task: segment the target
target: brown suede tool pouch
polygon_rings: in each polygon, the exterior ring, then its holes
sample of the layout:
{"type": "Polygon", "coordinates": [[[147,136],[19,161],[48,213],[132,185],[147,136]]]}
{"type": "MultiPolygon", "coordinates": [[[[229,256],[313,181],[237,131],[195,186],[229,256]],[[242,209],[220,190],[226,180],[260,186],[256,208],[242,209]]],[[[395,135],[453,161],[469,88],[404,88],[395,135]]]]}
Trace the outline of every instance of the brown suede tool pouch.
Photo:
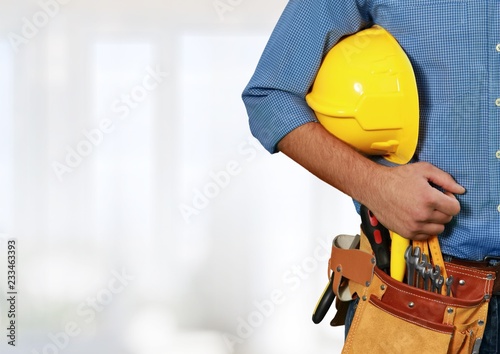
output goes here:
{"type": "MultiPolygon", "coordinates": [[[[359,354],[363,353],[378,354],[410,354],[415,353],[452,354],[478,353],[487,317],[487,311],[495,276],[491,272],[445,263],[448,274],[453,276],[456,281],[452,284],[452,295],[448,296],[425,290],[395,280],[375,266],[373,276],[369,282],[357,282],[352,279],[349,280],[349,289],[354,298],[359,296],[359,301],[342,353],[347,354],[359,354]]],[[[331,266],[337,262],[330,259],[330,270],[335,271],[331,266]]]]}

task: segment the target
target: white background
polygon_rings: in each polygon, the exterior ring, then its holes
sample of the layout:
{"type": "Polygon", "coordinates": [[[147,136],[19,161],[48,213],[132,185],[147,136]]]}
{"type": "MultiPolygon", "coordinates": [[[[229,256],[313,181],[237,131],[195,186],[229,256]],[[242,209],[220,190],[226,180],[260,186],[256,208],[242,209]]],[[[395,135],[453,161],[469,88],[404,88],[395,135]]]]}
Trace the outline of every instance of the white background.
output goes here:
{"type": "Polygon", "coordinates": [[[269,155],[251,135],[241,94],[287,1],[241,0],[122,0],[1,0],[0,27],[0,352],[31,354],[273,354],[340,353],[344,329],[329,327],[333,309],[319,326],[312,323],[311,313],[327,281],[328,248],[334,235],[358,233],[359,222],[350,199],[319,180],[281,154],[269,155]],[[7,240],[17,240],[16,348],[8,345],[7,240]]]}

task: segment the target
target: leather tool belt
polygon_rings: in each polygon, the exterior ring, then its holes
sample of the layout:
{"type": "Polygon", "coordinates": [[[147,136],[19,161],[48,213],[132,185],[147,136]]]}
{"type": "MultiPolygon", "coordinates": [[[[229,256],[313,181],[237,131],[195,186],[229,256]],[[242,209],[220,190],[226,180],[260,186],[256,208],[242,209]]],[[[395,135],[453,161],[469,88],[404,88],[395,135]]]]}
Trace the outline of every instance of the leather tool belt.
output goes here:
{"type": "Polygon", "coordinates": [[[496,296],[500,295],[500,260],[496,256],[494,259],[499,261],[495,265],[491,265],[491,264],[487,257],[484,261],[470,261],[458,259],[451,259],[450,263],[459,265],[470,268],[477,269],[489,272],[495,274],[495,279],[492,291],[492,295],[496,296]]]}
{"type": "MultiPolygon", "coordinates": [[[[342,244],[347,242],[338,242],[334,239],[328,273],[334,275],[333,291],[337,296],[337,301],[342,300],[360,298],[342,353],[347,354],[371,353],[376,354],[411,354],[415,353],[452,354],[478,353],[486,323],[488,307],[496,277],[496,269],[472,267],[454,262],[445,262],[446,272],[456,280],[451,287],[449,295],[429,291],[395,280],[378,268],[366,237],[362,233],[359,249],[342,249],[342,244]]],[[[337,314],[333,322],[342,323],[337,314]]],[[[344,239],[350,236],[340,235],[344,239]]]]}

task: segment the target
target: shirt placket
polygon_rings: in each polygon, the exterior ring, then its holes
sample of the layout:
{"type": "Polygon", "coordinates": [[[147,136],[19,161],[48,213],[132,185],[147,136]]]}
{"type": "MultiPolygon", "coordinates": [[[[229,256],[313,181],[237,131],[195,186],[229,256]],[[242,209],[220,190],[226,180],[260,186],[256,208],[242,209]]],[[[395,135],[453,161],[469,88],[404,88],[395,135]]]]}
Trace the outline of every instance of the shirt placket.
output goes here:
{"type": "MultiPolygon", "coordinates": [[[[489,36],[488,41],[489,65],[489,74],[490,78],[489,83],[490,102],[487,102],[490,108],[488,124],[489,130],[489,150],[494,157],[492,157],[493,162],[490,166],[490,186],[492,194],[492,198],[495,198],[497,212],[500,214],[500,122],[500,33],[498,30],[500,23],[499,19],[500,13],[498,1],[491,1],[489,7],[489,36]]],[[[496,220],[500,220],[500,216],[496,220]]]]}

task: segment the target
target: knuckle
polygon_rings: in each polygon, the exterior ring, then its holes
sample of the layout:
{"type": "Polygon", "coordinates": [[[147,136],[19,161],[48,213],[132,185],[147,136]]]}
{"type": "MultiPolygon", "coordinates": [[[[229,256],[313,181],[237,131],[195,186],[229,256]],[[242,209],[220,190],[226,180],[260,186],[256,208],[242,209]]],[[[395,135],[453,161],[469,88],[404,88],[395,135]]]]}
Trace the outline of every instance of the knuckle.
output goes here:
{"type": "Polygon", "coordinates": [[[419,222],[412,220],[408,223],[407,227],[409,231],[409,233],[414,235],[420,233],[421,231],[421,226],[419,222]]]}
{"type": "Polygon", "coordinates": [[[444,233],[445,226],[441,224],[435,224],[434,229],[435,231],[431,234],[437,235],[442,233],[443,231],[444,233]]]}
{"type": "Polygon", "coordinates": [[[431,235],[423,234],[418,234],[414,236],[413,239],[417,241],[423,241],[427,240],[430,236],[431,235]]]}
{"type": "MultiPolygon", "coordinates": [[[[429,208],[418,208],[415,212],[414,214],[415,224],[419,223],[426,222],[429,220],[431,215],[430,210],[429,208]]],[[[415,227],[419,226],[421,225],[415,225],[415,227]]]]}

